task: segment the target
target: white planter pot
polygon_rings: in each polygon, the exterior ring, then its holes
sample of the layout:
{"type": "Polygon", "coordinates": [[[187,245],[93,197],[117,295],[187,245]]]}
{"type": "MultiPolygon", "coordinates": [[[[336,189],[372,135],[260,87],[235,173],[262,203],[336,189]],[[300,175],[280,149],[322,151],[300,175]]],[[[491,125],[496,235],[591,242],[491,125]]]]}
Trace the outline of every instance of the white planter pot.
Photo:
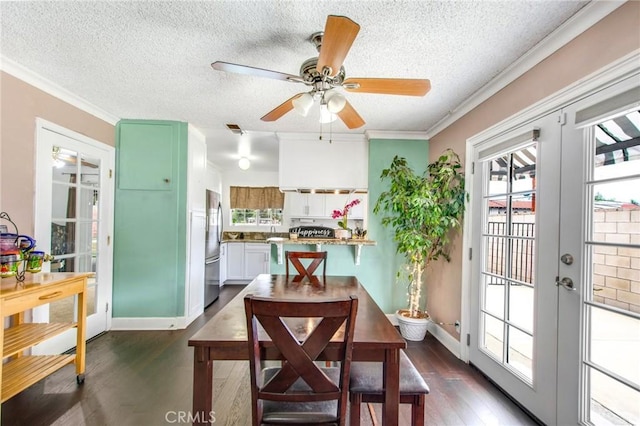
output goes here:
{"type": "Polygon", "coordinates": [[[428,326],[429,318],[412,318],[406,317],[400,314],[399,311],[396,311],[396,318],[397,318],[401,334],[406,340],[415,341],[422,341],[426,334],[428,326]]]}
{"type": "Polygon", "coordinates": [[[347,229],[339,228],[334,231],[335,238],[340,239],[350,239],[351,237],[351,230],[347,229]]]}

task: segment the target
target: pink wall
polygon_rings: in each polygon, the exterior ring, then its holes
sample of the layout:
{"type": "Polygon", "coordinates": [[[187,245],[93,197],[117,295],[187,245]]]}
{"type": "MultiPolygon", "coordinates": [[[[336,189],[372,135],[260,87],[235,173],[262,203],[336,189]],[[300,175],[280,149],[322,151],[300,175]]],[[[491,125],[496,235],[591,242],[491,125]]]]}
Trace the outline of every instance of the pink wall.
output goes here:
{"type": "Polygon", "coordinates": [[[87,136],[111,146],[115,146],[115,130],[114,126],[63,101],[42,91],[7,73],[0,71],[0,124],[0,211],[6,211],[17,224],[21,233],[34,234],[35,160],[35,145],[36,117],[41,118],[87,136]]]}
{"type": "MultiPolygon", "coordinates": [[[[629,1],[516,80],[448,127],[430,139],[430,161],[435,160],[443,150],[450,147],[460,154],[464,162],[466,140],[476,134],[541,100],[618,59],[640,48],[640,1],[629,1]]],[[[452,323],[461,317],[462,238],[458,236],[454,242],[450,263],[442,262],[434,264],[431,271],[427,271],[427,296],[429,312],[435,322],[452,323]]],[[[445,326],[448,332],[459,339],[453,326],[445,326]]]]}

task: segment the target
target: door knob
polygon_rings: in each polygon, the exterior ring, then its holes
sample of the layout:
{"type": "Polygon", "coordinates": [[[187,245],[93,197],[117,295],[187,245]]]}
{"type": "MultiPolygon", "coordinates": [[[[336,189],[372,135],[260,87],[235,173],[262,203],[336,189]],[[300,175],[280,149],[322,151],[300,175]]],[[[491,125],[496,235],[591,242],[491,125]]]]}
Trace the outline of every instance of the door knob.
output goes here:
{"type": "Polygon", "coordinates": [[[562,285],[565,289],[572,291],[575,291],[576,289],[573,282],[571,278],[568,277],[564,277],[560,280],[556,279],[556,285],[558,286],[562,285]]]}
{"type": "Polygon", "coordinates": [[[574,259],[572,255],[567,253],[566,253],[561,256],[561,260],[564,264],[569,265],[570,265],[573,263],[574,259]]]}

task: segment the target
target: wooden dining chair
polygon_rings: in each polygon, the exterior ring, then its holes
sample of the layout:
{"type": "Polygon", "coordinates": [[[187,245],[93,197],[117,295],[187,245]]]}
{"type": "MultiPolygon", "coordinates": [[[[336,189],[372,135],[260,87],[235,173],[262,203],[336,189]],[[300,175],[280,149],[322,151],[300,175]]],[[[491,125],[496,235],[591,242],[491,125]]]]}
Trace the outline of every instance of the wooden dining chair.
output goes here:
{"type": "Polygon", "coordinates": [[[244,299],[247,325],[250,367],[252,407],[252,425],[257,426],[262,424],[277,425],[320,425],[335,424],[343,426],[345,422],[354,330],[358,301],[357,296],[321,301],[278,300],[247,295],[244,299]],[[340,362],[338,367],[321,367],[315,362],[331,342],[331,354],[336,354],[340,362]],[[266,352],[278,349],[283,361],[282,366],[261,368],[266,352]],[[272,340],[261,343],[259,339],[260,326],[272,340]],[[309,327],[311,317],[315,319],[315,327],[309,327]],[[340,340],[330,342],[335,334],[340,340]]]}
{"type": "MultiPolygon", "coordinates": [[[[362,403],[384,403],[383,372],[382,362],[354,362],[351,369],[350,386],[350,426],[360,425],[360,411],[362,403]]],[[[411,426],[424,426],[425,404],[425,397],[430,391],[429,387],[419,372],[403,350],[400,350],[400,404],[411,404],[411,426]]]]}
{"type": "Polygon", "coordinates": [[[314,252],[308,251],[285,251],[286,265],[286,276],[289,277],[289,263],[291,263],[296,270],[298,274],[293,278],[293,282],[300,282],[306,277],[312,282],[317,282],[318,278],[313,274],[322,262],[323,268],[322,273],[323,281],[326,277],[326,267],[327,251],[318,251],[314,252]],[[301,259],[312,259],[312,261],[306,266],[302,263],[301,259]]]}

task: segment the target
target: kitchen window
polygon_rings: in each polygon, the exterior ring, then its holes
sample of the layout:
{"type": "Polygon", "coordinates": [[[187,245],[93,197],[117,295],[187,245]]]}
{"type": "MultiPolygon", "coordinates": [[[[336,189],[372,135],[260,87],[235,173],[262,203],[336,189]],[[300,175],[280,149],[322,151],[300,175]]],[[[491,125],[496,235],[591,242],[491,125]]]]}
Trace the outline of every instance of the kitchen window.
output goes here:
{"type": "Polygon", "coordinates": [[[247,225],[254,226],[270,226],[281,225],[282,221],[284,202],[284,194],[276,187],[242,187],[232,186],[230,188],[231,226],[247,225]]]}
{"type": "Polygon", "coordinates": [[[231,226],[245,225],[266,226],[281,225],[282,223],[283,209],[231,209],[231,226]]]}

